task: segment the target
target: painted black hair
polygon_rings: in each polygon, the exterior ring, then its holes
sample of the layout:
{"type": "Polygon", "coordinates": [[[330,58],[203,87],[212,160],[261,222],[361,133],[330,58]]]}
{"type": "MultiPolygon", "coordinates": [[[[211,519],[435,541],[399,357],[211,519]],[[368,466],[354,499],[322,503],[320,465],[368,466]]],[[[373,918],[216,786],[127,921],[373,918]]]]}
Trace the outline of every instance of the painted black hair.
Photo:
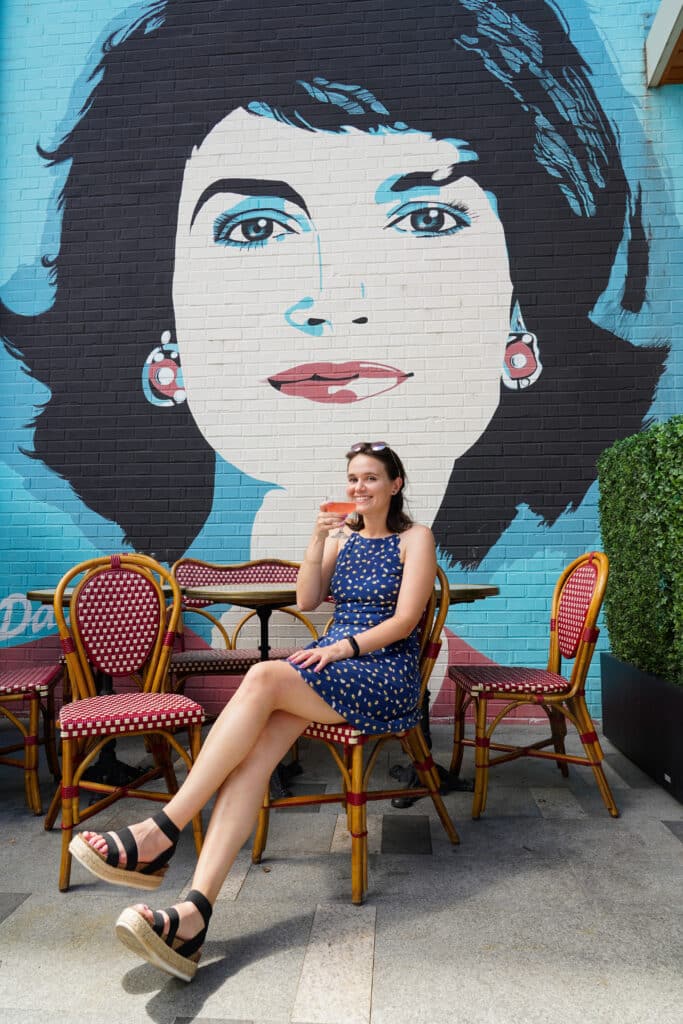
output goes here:
{"type": "Polygon", "coordinates": [[[350,124],[367,131],[389,124],[430,132],[435,139],[464,138],[480,159],[467,167],[495,195],[505,232],[516,299],[540,343],[544,372],[534,387],[516,393],[502,388],[500,406],[482,437],[456,463],[433,528],[442,550],[461,563],[476,565],[525,503],[548,523],[579,502],[595,476],[595,458],[604,447],[642,426],[666,353],[634,346],[593,324],[589,314],[608,282],[618,246],[626,233],[632,242],[624,300],[635,312],[645,297],[648,243],[620,161],[617,139],[594,94],[586,66],[554,9],[543,0],[391,0],[326,0],[306,6],[281,0],[169,0],[152,4],[132,25],[110,37],[92,77],[93,88],[75,126],[48,158],[52,164],[70,164],[60,203],[63,214],[60,251],[50,259],[57,291],[53,307],[41,316],[22,317],[0,307],[0,332],[36,378],[50,387],[51,397],[35,424],[35,455],[71,483],[86,505],[121,525],[132,545],[171,561],[183,553],[202,528],[212,505],[215,456],[184,405],[167,410],[150,407],[140,388],[141,366],[166,329],[175,334],[171,289],[177,212],[184,165],[193,148],[234,108],[261,110],[308,130],[335,130],[350,124]]]}

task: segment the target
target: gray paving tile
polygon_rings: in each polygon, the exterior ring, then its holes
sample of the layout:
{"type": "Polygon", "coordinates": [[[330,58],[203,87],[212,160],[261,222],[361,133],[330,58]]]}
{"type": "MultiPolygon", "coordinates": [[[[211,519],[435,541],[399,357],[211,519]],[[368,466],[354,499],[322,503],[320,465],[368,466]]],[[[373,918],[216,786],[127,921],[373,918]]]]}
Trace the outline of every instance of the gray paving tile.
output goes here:
{"type": "Polygon", "coordinates": [[[585,813],[579,802],[568,788],[558,786],[554,787],[550,786],[541,787],[531,786],[530,790],[532,797],[538,806],[542,816],[548,818],[556,818],[573,819],[585,817],[585,813]]]}
{"type": "Polygon", "coordinates": [[[683,843],[683,820],[678,820],[676,821],[663,821],[663,824],[683,843]]]}
{"type": "Polygon", "coordinates": [[[228,1018],[210,1018],[202,1016],[200,1017],[176,1017],[173,1024],[255,1024],[252,1020],[228,1018]]]}
{"type": "Polygon", "coordinates": [[[16,893],[0,892],[0,923],[12,914],[24,901],[29,898],[30,893],[16,893]]]}
{"type": "Polygon", "coordinates": [[[373,969],[373,954],[375,930],[375,908],[371,906],[353,906],[337,904],[318,905],[304,959],[291,1019],[295,1023],[335,1024],[343,1019],[348,1024],[368,1024],[370,1016],[373,969]]]}
{"type": "Polygon", "coordinates": [[[619,908],[613,913],[607,904],[594,907],[585,903],[554,912],[559,904],[530,906],[526,895],[519,899],[516,914],[495,899],[480,896],[466,903],[441,897],[441,903],[431,899],[414,915],[406,915],[398,903],[387,901],[378,907],[376,933],[372,1023],[377,1024],[412,1024],[417,1020],[438,1024],[465,1022],[472,1024],[534,1024],[549,1020],[572,1024],[604,1022],[611,1024],[641,1024],[645,1021],[672,1024],[680,1020],[680,1000],[683,995],[683,980],[680,974],[680,924],[671,913],[656,923],[648,913],[619,908]],[[414,965],[408,971],[400,949],[410,947],[414,965]],[[653,944],[664,942],[665,946],[655,958],[647,955],[653,944]],[[642,942],[634,942],[634,937],[642,927],[642,942]],[[677,942],[671,944],[672,930],[677,942]]]}
{"type": "MultiPolygon", "coordinates": [[[[330,848],[330,853],[345,852],[350,858],[352,842],[352,838],[348,830],[346,814],[338,814],[334,834],[330,848]]],[[[383,816],[369,813],[367,817],[367,847],[369,853],[379,853],[381,846],[383,816]]]]}
{"type": "Polygon", "coordinates": [[[424,855],[432,853],[430,822],[426,815],[418,815],[402,816],[398,814],[384,814],[382,823],[381,853],[386,854],[424,855]]]}
{"type": "Polygon", "coordinates": [[[320,853],[329,851],[335,826],[336,816],[326,815],[307,815],[303,817],[299,814],[273,809],[270,813],[267,845],[263,860],[280,854],[293,855],[304,853],[320,853]]]}
{"type": "Polygon", "coordinates": [[[649,788],[653,785],[650,777],[624,755],[613,748],[610,752],[605,751],[605,760],[611,769],[631,788],[649,788]]]}

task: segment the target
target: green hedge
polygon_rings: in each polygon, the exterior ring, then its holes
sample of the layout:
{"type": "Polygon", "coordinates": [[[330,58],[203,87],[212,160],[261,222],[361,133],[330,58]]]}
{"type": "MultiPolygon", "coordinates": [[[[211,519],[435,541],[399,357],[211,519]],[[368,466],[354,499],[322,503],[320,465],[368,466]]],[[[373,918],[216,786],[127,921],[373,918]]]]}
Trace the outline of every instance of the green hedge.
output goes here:
{"type": "Polygon", "coordinates": [[[676,417],[618,442],[603,452],[598,461],[600,524],[604,549],[610,560],[610,575],[605,601],[605,616],[612,653],[620,660],[631,663],[644,670],[683,686],[683,416],[676,417]]]}

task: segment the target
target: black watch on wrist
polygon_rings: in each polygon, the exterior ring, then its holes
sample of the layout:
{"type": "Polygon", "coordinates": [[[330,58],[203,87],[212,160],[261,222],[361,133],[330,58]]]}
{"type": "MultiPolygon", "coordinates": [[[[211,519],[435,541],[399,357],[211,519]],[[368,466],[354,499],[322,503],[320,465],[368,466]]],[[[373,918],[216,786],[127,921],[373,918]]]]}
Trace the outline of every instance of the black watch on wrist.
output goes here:
{"type": "Polygon", "coordinates": [[[360,649],[358,643],[353,635],[349,635],[344,638],[349,641],[353,650],[354,657],[360,657],[361,655],[360,649]]]}

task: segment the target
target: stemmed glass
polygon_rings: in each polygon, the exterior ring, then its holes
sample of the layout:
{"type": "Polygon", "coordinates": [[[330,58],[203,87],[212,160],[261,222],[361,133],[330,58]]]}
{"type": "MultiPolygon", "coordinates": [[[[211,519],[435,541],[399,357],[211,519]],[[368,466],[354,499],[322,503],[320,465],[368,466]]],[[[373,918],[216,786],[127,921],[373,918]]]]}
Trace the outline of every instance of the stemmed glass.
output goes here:
{"type": "MultiPolygon", "coordinates": [[[[342,516],[347,517],[356,512],[356,506],[355,502],[329,500],[326,498],[322,507],[324,511],[331,512],[342,516]]],[[[343,523],[335,532],[329,535],[335,539],[344,535],[343,523]]]]}

